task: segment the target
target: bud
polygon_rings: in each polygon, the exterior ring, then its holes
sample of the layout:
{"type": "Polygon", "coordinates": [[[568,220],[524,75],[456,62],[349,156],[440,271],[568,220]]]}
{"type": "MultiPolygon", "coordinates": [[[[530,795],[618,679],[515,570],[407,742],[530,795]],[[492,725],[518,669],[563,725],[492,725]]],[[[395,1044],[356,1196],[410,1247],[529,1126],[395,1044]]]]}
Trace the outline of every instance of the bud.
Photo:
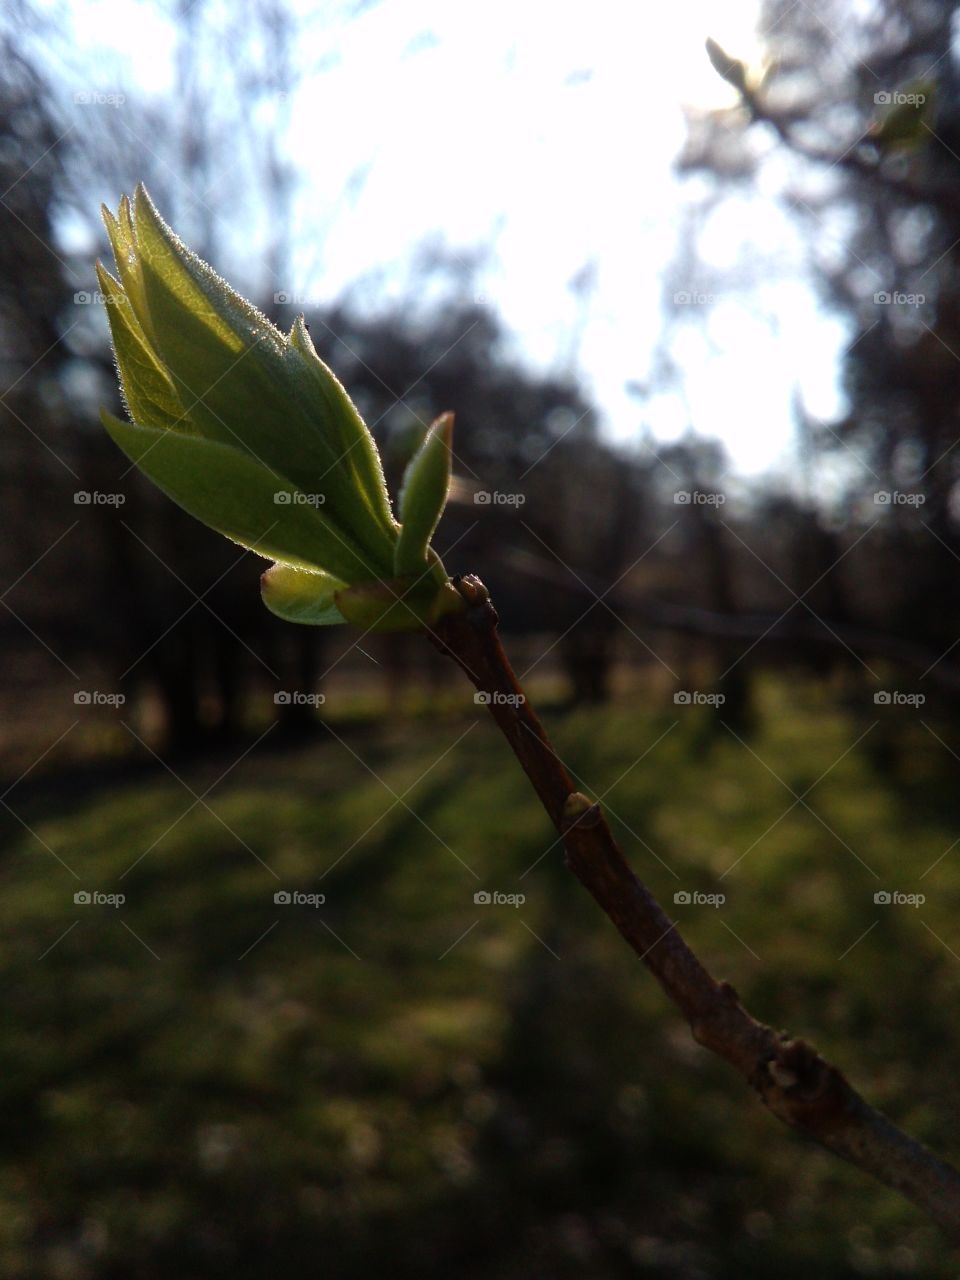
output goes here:
{"type": "Polygon", "coordinates": [[[407,466],[401,486],[398,503],[401,528],[394,554],[394,570],[397,575],[420,573],[426,567],[429,544],[446,503],[450,485],[452,436],[454,416],[451,412],[439,416],[428,430],[422,443],[407,466]]]}
{"type": "MultiPolygon", "coordinates": [[[[324,626],[346,618],[333,599],[338,591],[393,580],[401,527],[393,517],[376,443],[342,385],[317,355],[301,315],[286,336],[182,243],[160,217],[141,184],[132,203],[124,196],[117,216],[103,210],[120,279],[98,264],[129,423],[103,412],[102,422],[116,443],[155,484],[192,515],[242,545],[278,562],[263,578],[263,597],[269,608],[289,619],[324,626]],[[322,491],[323,505],[310,499],[322,491]]],[[[434,597],[447,580],[439,559],[422,545],[419,570],[434,597]]]]}
{"type": "Polygon", "coordinates": [[[934,118],[935,85],[931,80],[919,79],[910,83],[905,90],[875,95],[877,110],[866,137],[882,152],[914,149],[930,141],[933,135],[930,126],[934,118]]]}
{"type": "Polygon", "coordinates": [[[333,625],[347,621],[337,607],[335,597],[343,583],[327,574],[307,571],[284,564],[277,563],[261,575],[261,597],[267,608],[286,621],[311,625],[333,625]]]}
{"type": "Polygon", "coordinates": [[[713,68],[722,78],[742,93],[746,91],[746,73],[744,65],[741,61],[732,57],[714,40],[708,37],[705,43],[706,52],[713,68]]]}
{"type": "MultiPolygon", "coordinates": [[[[390,631],[414,630],[433,625],[443,614],[463,608],[463,600],[457,591],[447,582],[439,591],[426,572],[371,584],[362,584],[338,591],[334,602],[347,621],[365,630],[390,631]]],[[[433,561],[439,563],[435,554],[431,551],[433,561]]]]}

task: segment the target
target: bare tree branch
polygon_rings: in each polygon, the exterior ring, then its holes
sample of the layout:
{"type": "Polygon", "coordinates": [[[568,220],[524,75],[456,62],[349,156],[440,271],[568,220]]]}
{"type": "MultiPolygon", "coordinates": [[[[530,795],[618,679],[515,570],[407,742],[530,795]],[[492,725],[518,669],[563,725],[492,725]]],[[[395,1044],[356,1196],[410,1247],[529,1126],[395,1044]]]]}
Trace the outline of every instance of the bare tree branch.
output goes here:
{"type": "MultiPolygon", "coordinates": [[[[768,125],[789,150],[809,161],[852,173],[878,185],[887,193],[894,193],[909,202],[933,205],[954,219],[960,212],[960,195],[952,185],[917,182],[906,176],[891,174],[885,165],[883,154],[866,136],[841,153],[809,144],[800,138],[789,115],[770,108],[743,79],[724,72],[719,66],[710,46],[732,66],[742,66],[712,41],[707,41],[708,56],[719,74],[738,91],[743,105],[749,113],[750,121],[768,125]]],[[[938,136],[928,128],[931,140],[938,136]]]]}
{"type": "Polygon", "coordinates": [[[807,652],[842,649],[848,654],[869,653],[920,672],[920,677],[950,691],[960,690],[960,667],[946,661],[944,653],[900,635],[817,615],[797,619],[784,610],[775,612],[725,613],[710,609],[658,599],[625,583],[610,589],[584,571],[572,578],[569,572],[528,551],[506,549],[500,556],[503,563],[521,573],[588,603],[600,597],[635,624],[716,641],[736,639],[798,647],[807,652]]]}
{"type": "Polygon", "coordinates": [[[471,576],[454,581],[468,608],[442,618],[431,635],[436,645],[458,663],[480,692],[562,838],[569,866],[687,1019],[695,1040],[728,1061],[748,1082],[777,1117],[808,1138],[890,1186],[925,1211],[954,1240],[960,1242],[960,1174],[870,1106],[836,1069],[803,1040],[791,1039],[752,1018],[729,983],[716,981],[707,971],[648,889],[634,876],[601,811],[576,789],[511,669],[497,632],[497,615],[481,580],[471,576]]]}

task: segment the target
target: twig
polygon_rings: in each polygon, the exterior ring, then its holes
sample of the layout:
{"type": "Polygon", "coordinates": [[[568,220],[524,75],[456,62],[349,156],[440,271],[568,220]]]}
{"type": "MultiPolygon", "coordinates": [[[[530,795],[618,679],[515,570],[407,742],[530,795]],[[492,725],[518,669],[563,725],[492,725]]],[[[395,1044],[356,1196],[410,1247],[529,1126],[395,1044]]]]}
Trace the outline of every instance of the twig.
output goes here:
{"type": "MultiPolygon", "coordinates": [[[[818,615],[797,619],[780,612],[729,613],[653,598],[643,591],[623,584],[605,592],[603,599],[616,610],[627,614],[630,621],[650,627],[717,641],[739,639],[772,645],[804,646],[804,651],[835,652],[841,647],[849,654],[869,653],[921,671],[921,676],[950,691],[960,690],[960,666],[942,661],[942,649],[930,648],[900,636],[818,615]]],[[[605,590],[584,571],[573,578],[566,570],[531,552],[507,549],[501,553],[500,560],[523,575],[549,584],[552,588],[589,603],[605,590]]]]}
{"type": "MultiPolygon", "coordinates": [[[[824,165],[829,169],[838,168],[880,185],[886,193],[894,193],[909,202],[935,205],[946,217],[955,218],[960,210],[960,199],[955,188],[948,185],[927,185],[889,172],[883,162],[884,158],[866,134],[852,146],[840,153],[805,142],[783,116],[763,103],[755,92],[745,85],[737,86],[743,105],[749,113],[751,123],[757,122],[769,125],[783,144],[796,154],[812,163],[824,165]]],[[[935,132],[927,127],[931,140],[940,141],[935,132]]]]}
{"type": "Polygon", "coordinates": [[[498,638],[497,616],[484,585],[474,576],[453,580],[467,607],[442,617],[431,634],[435,643],[458,663],[485,698],[490,711],[513,750],[563,840],[569,866],[684,1015],[696,1040],[731,1064],[759,1094],[766,1106],[784,1123],[901,1193],[933,1218],[953,1240],[960,1242],[960,1174],[870,1106],[851,1086],[840,1071],[801,1039],[792,1039],[755,1020],[742,1005],[732,985],[711,977],[648,889],[634,876],[600,809],[577,791],[521,688],[498,638]]]}

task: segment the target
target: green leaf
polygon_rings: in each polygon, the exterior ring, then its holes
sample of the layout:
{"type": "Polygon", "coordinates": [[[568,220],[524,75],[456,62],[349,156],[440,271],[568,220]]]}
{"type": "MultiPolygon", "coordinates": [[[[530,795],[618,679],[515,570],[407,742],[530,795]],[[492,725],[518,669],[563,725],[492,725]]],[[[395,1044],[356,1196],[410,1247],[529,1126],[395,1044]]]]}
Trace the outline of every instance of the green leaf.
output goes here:
{"type": "Polygon", "coordinates": [[[147,305],[152,314],[150,276],[161,280],[184,308],[202,319],[209,332],[236,354],[248,347],[252,338],[262,339],[266,347],[271,345],[278,362],[283,353],[284,337],[260,311],[240,295],[205,262],[185,245],[160,216],[141,183],[136,190],[132,225],[136,252],[142,271],[147,305]]]}
{"type": "Polygon", "coordinates": [[[307,389],[309,408],[317,392],[327,411],[326,415],[336,427],[343,453],[340,461],[349,470],[366,505],[383,527],[393,535],[397,525],[393,519],[380,457],[371,434],[345,389],[330,368],[319,358],[302,315],[292,325],[289,340],[291,347],[300,355],[309,385],[307,389]]]}
{"type": "MultiPolygon", "coordinates": [[[[326,510],[365,552],[376,577],[391,573],[395,529],[384,492],[377,496],[375,475],[367,465],[360,490],[350,444],[367,442],[375,457],[372,440],[341,387],[329,373],[325,386],[300,350],[177,238],[160,217],[142,186],[137,192],[132,226],[143,296],[154,359],[168,372],[192,429],[209,439],[243,449],[268,469],[281,473],[306,493],[322,491],[326,510]],[[348,407],[356,417],[350,433],[345,426],[348,407]]],[[[123,217],[111,229],[116,251],[130,252],[123,217]]]]}
{"type": "Polygon", "coordinates": [[[341,624],[347,621],[335,603],[334,595],[346,585],[330,575],[303,571],[283,564],[275,564],[261,575],[261,594],[264,603],[269,610],[284,620],[295,623],[321,626],[341,624]]]}
{"type": "Polygon", "coordinates": [[[425,569],[429,544],[446,504],[450,484],[452,436],[454,417],[451,412],[437,418],[428,431],[424,440],[407,467],[401,488],[398,505],[401,524],[400,534],[394,552],[394,572],[399,576],[414,574],[425,569]]]}
{"type": "Polygon", "coordinates": [[[189,513],[232,540],[264,556],[302,569],[326,571],[345,582],[369,581],[378,575],[363,551],[324,512],[308,502],[302,491],[282,476],[228,445],[172,430],[160,430],[120,421],[102,410],[101,421],[119,447],[162,490],[189,513]]]}
{"type": "MultiPolygon", "coordinates": [[[[139,257],[129,198],[125,195],[121,198],[118,218],[104,205],[100,207],[113,251],[122,286],[130,302],[142,335],[151,334],[139,257]]],[[[149,339],[152,343],[152,334],[149,339]]]]}
{"type": "Polygon", "coordinates": [[[108,317],[124,400],[132,419],[145,426],[188,429],[183,414],[183,408],[171,379],[157,360],[145,337],[122,285],[97,262],[98,279],[106,301],[108,317]]]}

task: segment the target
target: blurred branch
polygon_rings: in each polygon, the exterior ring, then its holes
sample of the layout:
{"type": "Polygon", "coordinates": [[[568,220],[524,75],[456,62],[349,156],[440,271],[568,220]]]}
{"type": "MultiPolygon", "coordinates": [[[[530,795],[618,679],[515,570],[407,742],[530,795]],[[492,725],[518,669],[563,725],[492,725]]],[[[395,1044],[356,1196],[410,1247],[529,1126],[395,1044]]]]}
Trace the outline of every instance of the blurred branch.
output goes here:
{"type": "Polygon", "coordinates": [[[601,597],[614,609],[627,614],[631,620],[653,628],[715,640],[736,640],[797,645],[810,649],[842,649],[848,654],[869,653],[921,671],[923,677],[947,690],[960,690],[960,668],[943,661],[943,653],[898,635],[817,616],[799,619],[789,618],[785,612],[724,613],[696,606],[655,600],[629,586],[618,586],[611,590],[599,583],[593,583],[586,572],[574,578],[564,569],[527,550],[504,551],[502,562],[520,573],[548,583],[588,602],[601,597]]]}
{"type": "MultiPolygon", "coordinates": [[[[911,202],[933,204],[952,217],[960,216],[960,192],[952,185],[934,186],[891,174],[883,163],[884,153],[872,144],[868,132],[841,153],[807,143],[798,136],[792,117],[773,109],[763,102],[756,90],[747,83],[742,63],[732,58],[715,42],[709,39],[706,43],[708,57],[718,74],[735,88],[750,116],[750,123],[759,122],[770,126],[783,144],[795,154],[811,162],[853,173],[879,185],[887,192],[893,192],[911,202]]],[[[936,139],[936,133],[925,125],[929,140],[936,139]]]]}
{"type": "Polygon", "coordinates": [[[803,1040],[792,1039],[755,1020],[741,1004],[733,987],[710,976],[648,889],[633,874],[599,807],[577,791],[519,684],[499,640],[497,615],[484,585],[474,576],[454,581],[468,608],[443,618],[431,636],[439,648],[454,659],[481,693],[562,839],[569,866],[684,1015],[696,1040],[731,1064],[759,1094],[765,1104],[782,1122],[901,1193],[933,1218],[955,1240],[960,1241],[960,1174],[874,1109],[849,1084],[841,1072],[803,1040]]]}

